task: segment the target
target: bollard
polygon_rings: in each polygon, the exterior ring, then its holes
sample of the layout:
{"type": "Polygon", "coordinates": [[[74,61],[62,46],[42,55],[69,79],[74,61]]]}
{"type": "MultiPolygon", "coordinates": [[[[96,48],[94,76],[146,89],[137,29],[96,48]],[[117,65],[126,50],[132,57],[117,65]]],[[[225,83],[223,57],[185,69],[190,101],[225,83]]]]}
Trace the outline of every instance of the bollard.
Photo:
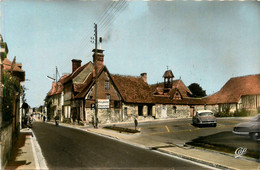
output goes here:
{"type": "Polygon", "coordinates": [[[135,131],[137,126],[138,126],[138,122],[136,118],[134,120],[135,127],[135,131]]]}

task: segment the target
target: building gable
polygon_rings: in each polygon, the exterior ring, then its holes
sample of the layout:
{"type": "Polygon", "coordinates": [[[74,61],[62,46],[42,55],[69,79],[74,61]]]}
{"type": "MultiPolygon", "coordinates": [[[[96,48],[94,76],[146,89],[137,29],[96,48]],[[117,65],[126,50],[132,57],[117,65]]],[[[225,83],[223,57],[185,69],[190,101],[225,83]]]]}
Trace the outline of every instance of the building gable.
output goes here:
{"type": "Polygon", "coordinates": [[[231,78],[218,92],[212,95],[205,98],[204,99],[207,104],[215,104],[234,103],[238,103],[240,100],[241,96],[248,95],[259,95],[260,93],[260,74],[256,74],[258,75],[253,75],[238,77],[231,78]]]}
{"type": "MultiPolygon", "coordinates": [[[[97,88],[98,95],[98,99],[104,99],[117,100],[121,100],[121,97],[116,88],[114,83],[109,74],[108,70],[104,69],[98,77],[98,90],[97,88]]],[[[95,99],[95,89],[96,83],[95,81],[88,89],[89,89],[87,94],[86,92],[85,99],[88,100],[95,99]]]]}
{"type": "Polygon", "coordinates": [[[143,79],[142,77],[125,76],[119,75],[111,75],[115,84],[119,91],[119,92],[123,98],[124,102],[133,103],[151,103],[153,102],[152,98],[152,94],[148,85],[143,79]]]}
{"type": "Polygon", "coordinates": [[[72,79],[72,82],[75,84],[82,84],[86,81],[93,71],[93,64],[91,63],[89,63],[79,74],[72,79]]]}

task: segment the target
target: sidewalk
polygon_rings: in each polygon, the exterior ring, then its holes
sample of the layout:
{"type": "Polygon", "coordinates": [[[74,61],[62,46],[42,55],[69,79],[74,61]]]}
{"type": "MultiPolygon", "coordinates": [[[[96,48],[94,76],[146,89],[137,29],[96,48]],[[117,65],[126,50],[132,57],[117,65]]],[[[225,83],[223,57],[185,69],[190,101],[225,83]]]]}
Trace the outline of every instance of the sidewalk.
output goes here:
{"type": "Polygon", "coordinates": [[[22,129],[19,136],[18,140],[14,147],[12,156],[11,157],[11,161],[10,159],[5,169],[9,170],[16,169],[36,169],[35,159],[33,154],[32,141],[32,133],[31,131],[26,129],[22,129]]]}
{"type": "Polygon", "coordinates": [[[11,158],[5,168],[7,170],[12,170],[16,169],[21,170],[33,170],[37,169],[42,170],[48,170],[44,159],[41,153],[41,151],[37,141],[31,129],[22,129],[18,138],[18,140],[15,144],[11,158]]]}

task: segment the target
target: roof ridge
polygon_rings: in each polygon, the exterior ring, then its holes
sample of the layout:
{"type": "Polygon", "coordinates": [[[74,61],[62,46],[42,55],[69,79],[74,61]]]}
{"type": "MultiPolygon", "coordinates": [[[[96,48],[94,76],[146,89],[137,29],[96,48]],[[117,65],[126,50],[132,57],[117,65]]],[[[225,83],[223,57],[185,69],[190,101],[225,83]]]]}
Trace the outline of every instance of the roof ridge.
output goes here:
{"type": "Polygon", "coordinates": [[[230,80],[232,79],[241,78],[255,76],[260,76],[260,73],[256,74],[246,75],[241,76],[233,77],[231,77],[230,80]]]}
{"type": "Polygon", "coordinates": [[[127,75],[115,74],[111,74],[111,76],[117,76],[126,77],[137,78],[141,78],[141,76],[137,76],[127,75]]]}
{"type": "Polygon", "coordinates": [[[89,60],[89,62],[79,67],[73,72],[70,74],[72,75],[76,73],[79,69],[87,66],[90,62],[89,60]]]}
{"type": "MultiPolygon", "coordinates": [[[[148,84],[151,86],[156,85],[161,83],[165,83],[163,82],[156,82],[158,83],[148,84]]],[[[176,79],[172,81],[181,81],[179,80],[183,81],[180,79],[176,79]]]]}

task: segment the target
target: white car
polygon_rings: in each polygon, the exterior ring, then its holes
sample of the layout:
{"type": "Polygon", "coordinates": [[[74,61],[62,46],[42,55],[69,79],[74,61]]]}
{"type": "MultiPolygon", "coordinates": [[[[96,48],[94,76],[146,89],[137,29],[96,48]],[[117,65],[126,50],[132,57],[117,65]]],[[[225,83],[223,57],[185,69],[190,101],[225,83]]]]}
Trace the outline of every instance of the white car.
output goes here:
{"type": "Polygon", "coordinates": [[[241,123],[238,124],[234,127],[232,132],[237,135],[241,135],[250,136],[253,140],[258,141],[260,141],[260,114],[257,114],[257,115],[253,117],[250,121],[241,123]]]}
{"type": "Polygon", "coordinates": [[[196,112],[192,118],[193,125],[211,125],[215,127],[217,126],[217,122],[215,117],[212,111],[208,110],[200,110],[196,111],[196,112]]]}

